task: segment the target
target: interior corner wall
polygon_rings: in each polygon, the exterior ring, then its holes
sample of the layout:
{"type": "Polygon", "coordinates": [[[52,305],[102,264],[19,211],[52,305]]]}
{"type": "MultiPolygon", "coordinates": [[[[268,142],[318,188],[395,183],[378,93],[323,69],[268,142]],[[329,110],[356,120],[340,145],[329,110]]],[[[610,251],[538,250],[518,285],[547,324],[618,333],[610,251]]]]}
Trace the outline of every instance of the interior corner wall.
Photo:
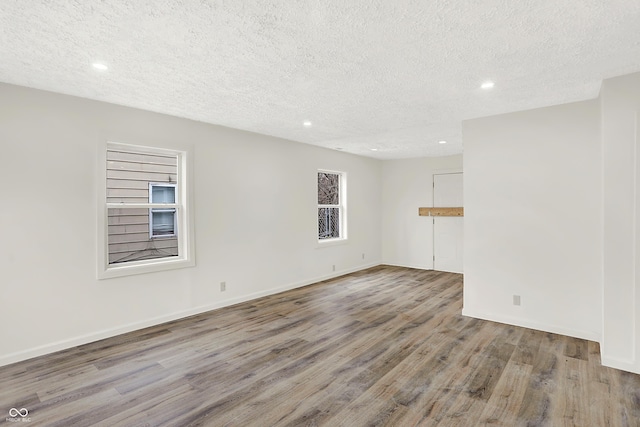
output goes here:
{"type": "Polygon", "coordinates": [[[639,123],[640,101],[640,73],[604,80],[600,96],[602,116],[603,166],[604,247],[603,252],[603,336],[601,350],[603,364],[633,372],[640,373],[640,294],[640,171],[639,123]]]}
{"type": "Polygon", "coordinates": [[[599,101],[594,100],[471,120],[463,122],[464,156],[464,189],[465,211],[464,244],[465,274],[463,315],[599,341],[601,337],[602,217],[601,201],[602,187],[599,101]],[[521,306],[513,305],[513,295],[521,296],[521,306]]]}
{"type": "Polygon", "coordinates": [[[4,297],[0,317],[0,365],[13,362],[310,283],[381,263],[381,161],[285,140],[121,106],[0,83],[0,141],[3,161],[0,170],[5,206],[0,212],[3,229],[0,241],[0,286],[4,297]],[[96,195],[97,167],[97,146],[104,140],[144,145],[181,143],[193,146],[196,267],[102,280],[96,280],[96,195]],[[317,172],[319,168],[348,172],[348,243],[326,247],[317,246],[317,172]],[[220,292],[219,282],[226,281],[226,292],[220,292]]]}
{"type": "Polygon", "coordinates": [[[440,172],[462,172],[462,154],[453,156],[433,157],[384,161],[382,168],[382,259],[385,264],[424,269],[433,269],[433,228],[430,218],[418,216],[418,207],[433,207],[433,174],[440,172]]]}

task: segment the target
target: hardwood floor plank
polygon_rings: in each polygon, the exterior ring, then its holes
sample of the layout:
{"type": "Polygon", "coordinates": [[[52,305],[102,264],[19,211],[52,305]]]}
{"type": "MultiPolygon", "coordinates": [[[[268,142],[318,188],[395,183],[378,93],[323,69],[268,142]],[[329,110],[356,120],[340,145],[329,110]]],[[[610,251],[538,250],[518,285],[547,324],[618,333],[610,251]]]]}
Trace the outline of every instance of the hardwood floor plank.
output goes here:
{"type": "Polygon", "coordinates": [[[554,411],[553,418],[559,421],[561,425],[574,426],[589,425],[590,405],[587,384],[583,379],[588,377],[588,364],[585,360],[576,359],[572,357],[565,357],[560,360],[558,386],[562,392],[553,409],[554,411]]]}
{"type": "Polygon", "coordinates": [[[557,353],[546,351],[539,351],[533,366],[527,389],[523,398],[523,402],[518,415],[518,419],[522,421],[527,427],[552,425],[551,412],[554,401],[554,397],[559,399],[562,389],[559,393],[557,388],[558,370],[559,363],[557,353]]]}
{"type": "Polygon", "coordinates": [[[622,425],[619,415],[614,412],[610,403],[615,399],[614,392],[615,387],[611,385],[613,376],[617,375],[615,370],[600,366],[600,348],[597,342],[588,342],[588,357],[589,367],[588,371],[589,379],[588,383],[590,400],[590,407],[589,420],[595,425],[607,427],[618,426],[622,425]]]}
{"type": "Polygon", "coordinates": [[[533,365],[540,347],[540,343],[543,335],[538,331],[530,330],[525,330],[517,344],[512,360],[517,363],[533,365]]]}
{"type": "MultiPolygon", "coordinates": [[[[100,405],[104,402],[115,402],[119,400],[120,396],[118,392],[112,388],[104,388],[91,393],[76,394],[69,400],[44,403],[29,409],[29,416],[33,421],[28,425],[46,425],[47,427],[70,426],[89,426],[95,410],[100,405]],[[61,403],[65,408],[64,412],[59,410],[61,403]],[[91,416],[83,415],[89,411],[92,412],[91,416]]],[[[112,405],[108,411],[117,411],[117,408],[112,405]]]]}
{"type": "Polygon", "coordinates": [[[28,408],[32,426],[239,426],[243,427],[288,426],[505,426],[619,426],[640,427],[640,376],[602,367],[597,343],[462,316],[462,275],[387,266],[380,266],[315,284],[92,343],[0,368],[0,411],[12,408],[28,408]]]}
{"type": "Polygon", "coordinates": [[[566,342],[565,349],[563,354],[568,357],[570,357],[582,360],[588,360],[588,341],[581,339],[569,337],[566,337],[566,342]]]}
{"type": "Polygon", "coordinates": [[[526,391],[527,379],[532,372],[533,366],[516,362],[512,359],[507,364],[500,378],[487,402],[480,416],[478,425],[504,426],[506,427],[518,425],[517,415],[522,404],[524,395],[526,391]]]}
{"type": "Polygon", "coordinates": [[[616,378],[622,393],[618,396],[621,400],[621,403],[619,411],[623,425],[640,425],[640,375],[636,375],[628,372],[621,372],[615,376],[616,378]]]}
{"type": "Polygon", "coordinates": [[[478,367],[467,388],[467,392],[469,396],[479,400],[487,401],[492,394],[493,390],[501,375],[515,348],[512,344],[503,342],[497,337],[489,346],[486,355],[486,361],[478,367]]]}

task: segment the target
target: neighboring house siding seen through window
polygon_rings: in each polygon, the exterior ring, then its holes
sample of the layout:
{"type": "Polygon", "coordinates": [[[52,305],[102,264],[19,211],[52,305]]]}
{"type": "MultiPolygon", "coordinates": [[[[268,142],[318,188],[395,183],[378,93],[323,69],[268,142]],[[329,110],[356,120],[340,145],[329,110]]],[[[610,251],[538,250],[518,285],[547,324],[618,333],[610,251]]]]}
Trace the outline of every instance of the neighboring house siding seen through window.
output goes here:
{"type": "Polygon", "coordinates": [[[108,232],[109,264],[177,256],[178,252],[177,231],[174,226],[175,208],[149,209],[132,207],[128,209],[125,205],[143,203],[160,204],[175,203],[175,185],[177,178],[177,155],[138,153],[130,149],[119,147],[118,149],[108,148],[107,153],[107,203],[123,203],[122,208],[108,208],[108,232]],[[164,235],[169,238],[155,239],[164,235]],[[172,189],[172,195],[168,192],[172,189]]]}
{"type": "Polygon", "coordinates": [[[190,234],[188,229],[186,175],[186,152],[158,148],[142,147],[108,142],[106,149],[106,173],[104,187],[106,192],[103,204],[104,214],[101,221],[104,227],[103,250],[100,255],[102,268],[99,272],[99,277],[110,277],[184,266],[193,265],[188,243],[190,234]]]}
{"type": "Polygon", "coordinates": [[[317,184],[318,198],[318,240],[323,241],[346,238],[345,191],[345,173],[339,172],[319,171],[317,184]]]}

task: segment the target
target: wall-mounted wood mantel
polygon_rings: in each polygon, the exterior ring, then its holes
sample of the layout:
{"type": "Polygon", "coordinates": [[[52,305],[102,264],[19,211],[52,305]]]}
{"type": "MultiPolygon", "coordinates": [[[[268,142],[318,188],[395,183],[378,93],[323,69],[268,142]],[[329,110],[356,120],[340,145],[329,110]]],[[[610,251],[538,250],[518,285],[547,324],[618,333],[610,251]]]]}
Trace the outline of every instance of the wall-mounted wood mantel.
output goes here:
{"type": "Polygon", "coordinates": [[[419,216],[464,216],[464,207],[421,207],[419,209],[419,216]]]}

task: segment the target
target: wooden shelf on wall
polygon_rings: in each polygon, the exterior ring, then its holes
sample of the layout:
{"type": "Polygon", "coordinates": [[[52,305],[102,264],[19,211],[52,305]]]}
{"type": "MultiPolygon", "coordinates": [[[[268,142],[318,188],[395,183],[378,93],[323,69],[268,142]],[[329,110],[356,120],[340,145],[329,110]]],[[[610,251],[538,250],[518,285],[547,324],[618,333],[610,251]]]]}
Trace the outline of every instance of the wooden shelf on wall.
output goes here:
{"type": "Polygon", "coordinates": [[[419,216],[450,216],[448,217],[464,216],[464,207],[421,207],[419,209],[419,216]]]}

